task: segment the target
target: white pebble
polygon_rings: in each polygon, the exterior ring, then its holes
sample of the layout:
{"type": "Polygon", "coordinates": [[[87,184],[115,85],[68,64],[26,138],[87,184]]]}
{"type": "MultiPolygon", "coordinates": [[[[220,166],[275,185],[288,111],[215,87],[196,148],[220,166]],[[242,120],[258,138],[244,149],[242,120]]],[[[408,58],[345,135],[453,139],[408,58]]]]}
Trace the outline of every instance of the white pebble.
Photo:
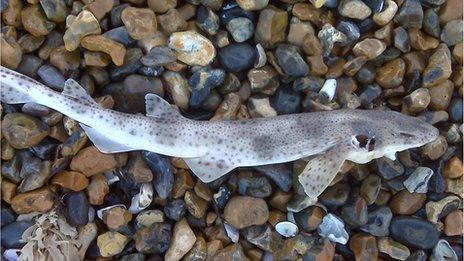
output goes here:
{"type": "Polygon", "coordinates": [[[140,212],[146,208],[150,205],[153,199],[153,193],[154,193],[152,184],[150,183],[143,183],[140,188],[139,193],[132,198],[131,205],[129,208],[129,211],[134,214],[136,214],[140,212]]]}
{"type": "Polygon", "coordinates": [[[336,79],[327,79],[324,83],[324,84],[319,93],[321,94],[324,93],[328,96],[330,102],[334,97],[336,92],[337,85],[337,83],[336,79]]]}
{"type": "Polygon", "coordinates": [[[338,217],[330,213],[325,216],[324,217],[322,222],[318,229],[318,232],[320,236],[327,237],[330,241],[338,243],[345,245],[348,242],[349,236],[345,228],[343,221],[338,217]]]}

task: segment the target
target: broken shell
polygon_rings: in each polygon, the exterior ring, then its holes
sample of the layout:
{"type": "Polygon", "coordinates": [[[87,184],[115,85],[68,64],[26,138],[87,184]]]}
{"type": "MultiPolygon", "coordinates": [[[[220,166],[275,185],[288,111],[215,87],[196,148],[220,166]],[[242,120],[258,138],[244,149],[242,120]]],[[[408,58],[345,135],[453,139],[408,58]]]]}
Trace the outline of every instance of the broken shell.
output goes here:
{"type": "Polygon", "coordinates": [[[264,49],[259,42],[256,46],[256,50],[258,55],[257,54],[257,58],[254,64],[254,68],[259,68],[264,66],[267,62],[267,57],[264,49]]]}
{"type": "Polygon", "coordinates": [[[276,231],[281,235],[285,237],[293,237],[298,234],[298,227],[293,223],[288,221],[284,221],[276,224],[275,227],[276,231]]]}
{"type": "Polygon", "coordinates": [[[97,213],[98,218],[102,219],[103,221],[103,216],[104,212],[115,207],[121,207],[125,209],[126,209],[126,206],[122,204],[117,204],[115,205],[109,206],[98,210],[97,213]]]}
{"type": "Polygon", "coordinates": [[[154,193],[152,184],[150,183],[143,183],[140,188],[140,189],[139,193],[132,198],[131,205],[129,209],[130,213],[136,214],[140,212],[144,209],[148,207],[151,203],[153,199],[153,193],[154,193]]]}
{"type": "Polygon", "coordinates": [[[239,233],[237,229],[226,222],[224,222],[224,226],[227,236],[230,238],[233,243],[237,243],[239,240],[239,233]]]}
{"type": "Polygon", "coordinates": [[[19,256],[21,253],[21,249],[8,249],[4,251],[3,256],[6,260],[10,261],[14,261],[19,260],[19,256]]]}
{"type": "Polygon", "coordinates": [[[118,176],[112,171],[106,171],[108,172],[104,172],[105,177],[106,175],[107,181],[109,186],[120,180],[118,176]]]}

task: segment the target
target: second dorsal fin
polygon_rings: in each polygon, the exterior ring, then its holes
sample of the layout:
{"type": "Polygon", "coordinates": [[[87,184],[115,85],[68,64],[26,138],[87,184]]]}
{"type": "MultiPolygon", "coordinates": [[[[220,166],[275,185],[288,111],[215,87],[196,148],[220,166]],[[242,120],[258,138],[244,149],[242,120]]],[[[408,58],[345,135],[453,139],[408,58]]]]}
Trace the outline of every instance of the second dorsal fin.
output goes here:
{"type": "Polygon", "coordinates": [[[170,104],[158,95],[151,93],[147,94],[146,94],[145,98],[146,108],[146,115],[151,117],[155,117],[159,118],[164,117],[169,117],[180,116],[180,113],[170,104]]]}
{"type": "Polygon", "coordinates": [[[85,100],[89,102],[96,103],[92,98],[86,91],[79,83],[72,79],[67,79],[64,86],[62,94],[66,96],[82,100],[85,100]]]}

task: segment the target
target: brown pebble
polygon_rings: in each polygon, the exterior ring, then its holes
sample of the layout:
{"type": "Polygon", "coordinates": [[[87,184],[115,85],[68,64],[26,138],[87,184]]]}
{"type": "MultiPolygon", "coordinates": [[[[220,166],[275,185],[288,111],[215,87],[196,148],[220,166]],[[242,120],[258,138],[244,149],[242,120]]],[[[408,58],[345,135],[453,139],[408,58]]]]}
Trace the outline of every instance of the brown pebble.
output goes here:
{"type": "Polygon", "coordinates": [[[431,36],[428,35],[423,33],[420,29],[416,28],[409,28],[409,35],[411,47],[414,49],[423,51],[436,48],[439,44],[439,41],[431,36]]]}
{"type": "Polygon", "coordinates": [[[128,32],[131,37],[137,40],[147,38],[154,34],[157,29],[157,23],[156,19],[155,14],[151,9],[147,8],[143,8],[127,7],[122,11],[121,18],[122,21],[126,27],[128,32]]]}
{"type": "Polygon", "coordinates": [[[360,56],[360,57],[353,58],[353,59],[349,61],[344,64],[343,69],[345,74],[351,77],[355,76],[356,74],[362,67],[366,62],[367,60],[364,56],[360,56]]]}
{"type": "Polygon", "coordinates": [[[51,183],[57,185],[61,186],[61,187],[75,191],[79,191],[83,190],[89,185],[89,181],[87,177],[83,174],[75,171],[63,171],[53,176],[51,183]]]}
{"type": "Polygon", "coordinates": [[[43,187],[43,188],[15,195],[11,200],[11,206],[13,210],[18,214],[27,214],[33,212],[40,212],[44,213],[52,209],[54,205],[55,200],[55,196],[53,192],[47,187],[43,187]]]}
{"type": "Polygon", "coordinates": [[[88,185],[86,190],[88,195],[89,201],[90,204],[95,205],[103,205],[105,196],[109,193],[109,186],[107,180],[107,179],[104,174],[95,174],[97,175],[93,175],[90,179],[90,184],[88,185]]]}
{"type": "Polygon", "coordinates": [[[21,10],[23,10],[23,6],[24,4],[22,0],[9,0],[8,3],[8,8],[7,8],[3,11],[2,12],[2,21],[7,25],[9,25],[13,27],[19,27],[22,25],[21,18],[21,10]]]}
{"type": "Polygon", "coordinates": [[[91,2],[84,7],[84,10],[88,10],[88,11],[92,12],[96,19],[100,21],[103,17],[113,9],[113,7],[119,4],[118,0],[96,0],[92,2],[91,2]]]}
{"type": "Polygon", "coordinates": [[[77,155],[73,158],[70,164],[70,168],[73,170],[78,171],[84,174],[88,177],[125,165],[127,161],[127,154],[123,153],[115,154],[105,154],[101,152],[94,146],[89,146],[79,151],[77,155]]]}
{"type": "Polygon", "coordinates": [[[7,140],[9,144],[13,147],[17,149],[23,149],[32,147],[38,144],[49,134],[50,130],[48,126],[41,121],[34,117],[21,113],[8,113],[3,118],[1,126],[2,134],[7,140]]]}
{"type": "Polygon", "coordinates": [[[86,49],[92,51],[100,51],[110,55],[112,60],[115,65],[119,66],[123,65],[126,52],[126,48],[122,44],[110,39],[100,35],[90,35],[83,38],[81,42],[82,46],[86,49]]]}
{"type": "Polygon", "coordinates": [[[365,56],[368,60],[372,60],[378,56],[386,49],[386,44],[381,41],[377,39],[373,38],[367,38],[355,44],[352,50],[355,55],[358,56],[365,56]]]}
{"type": "Polygon", "coordinates": [[[406,190],[402,190],[394,195],[390,201],[389,206],[393,213],[401,215],[411,215],[418,211],[424,204],[427,198],[426,194],[418,193],[411,193],[406,190]]]}
{"type": "Polygon", "coordinates": [[[311,75],[324,75],[327,73],[328,69],[327,65],[324,63],[323,56],[321,55],[317,55],[313,56],[309,56],[307,57],[307,61],[309,65],[309,71],[311,75]]]}
{"type": "Polygon", "coordinates": [[[177,1],[175,0],[147,0],[148,7],[157,13],[164,13],[171,9],[175,8],[177,4],[177,1]]]}
{"type": "Polygon", "coordinates": [[[454,84],[450,81],[448,80],[442,83],[441,83],[429,88],[429,92],[431,97],[431,100],[429,106],[432,110],[440,111],[441,110],[447,110],[449,104],[451,100],[454,88],[454,84]]]}
{"type": "Polygon", "coordinates": [[[126,208],[117,206],[118,207],[113,207],[103,212],[103,216],[102,218],[103,222],[107,225],[108,229],[113,230],[120,230],[132,220],[132,215],[126,208]]]}
{"type": "Polygon", "coordinates": [[[21,47],[16,41],[15,39],[10,36],[2,36],[1,39],[1,64],[6,67],[11,69],[15,69],[18,67],[22,60],[23,53],[21,47]]]}
{"type": "Polygon", "coordinates": [[[266,49],[274,47],[279,43],[284,41],[286,38],[286,29],[288,25],[288,14],[285,10],[279,9],[273,6],[269,5],[268,7],[260,12],[259,19],[255,31],[255,42],[259,43],[266,49]]]}
{"type": "Polygon", "coordinates": [[[224,210],[224,216],[225,220],[238,229],[240,229],[254,225],[260,225],[265,224],[269,217],[269,211],[266,203],[263,199],[259,198],[255,198],[247,196],[235,196],[230,199],[227,204],[224,210]]]}
{"type": "Polygon", "coordinates": [[[463,214],[462,210],[455,210],[449,214],[445,217],[444,224],[444,233],[448,236],[455,236],[462,235],[463,233],[463,214]]]}
{"type": "Polygon", "coordinates": [[[80,52],[75,50],[73,51],[67,51],[64,45],[56,48],[50,53],[50,63],[56,67],[61,71],[64,76],[68,76],[74,73],[79,69],[80,63],[80,52]]]}
{"type": "Polygon", "coordinates": [[[411,93],[411,94],[405,97],[404,98],[403,105],[407,110],[407,111],[411,113],[415,113],[423,111],[427,108],[429,104],[431,99],[430,94],[428,89],[424,88],[419,88],[411,93]]]}
{"type": "Polygon", "coordinates": [[[403,80],[404,72],[405,74],[406,65],[404,61],[400,58],[398,58],[388,62],[378,69],[376,75],[376,82],[384,88],[393,88],[399,86],[403,80]]]}
{"type": "Polygon", "coordinates": [[[456,156],[454,156],[449,160],[447,161],[444,167],[443,171],[444,177],[454,179],[463,176],[463,163],[460,157],[456,156]]]}
{"type": "Polygon", "coordinates": [[[175,198],[179,198],[184,196],[185,192],[193,188],[195,184],[190,174],[187,170],[181,169],[175,174],[174,179],[174,184],[172,192],[172,197],[175,198]]]}
{"type": "Polygon", "coordinates": [[[16,195],[16,191],[17,185],[5,179],[2,179],[1,184],[1,190],[2,200],[9,204],[11,204],[11,199],[16,195]]]}
{"type": "Polygon", "coordinates": [[[21,10],[21,16],[22,24],[25,30],[26,30],[30,33],[35,36],[44,36],[49,34],[55,27],[55,23],[47,20],[45,15],[40,5],[30,5],[21,10]]]}
{"type": "Polygon", "coordinates": [[[435,51],[430,57],[428,61],[428,64],[423,73],[423,87],[430,87],[436,85],[445,81],[451,76],[452,70],[451,59],[451,55],[449,50],[446,44],[440,44],[438,48],[435,51]]]}
{"type": "Polygon", "coordinates": [[[95,52],[87,51],[85,52],[84,53],[84,61],[86,65],[86,66],[90,66],[103,67],[108,66],[111,62],[111,58],[108,54],[101,52],[95,52]]]}
{"type": "Polygon", "coordinates": [[[366,233],[358,233],[351,237],[349,243],[350,248],[353,252],[357,261],[364,261],[377,260],[378,254],[377,242],[375,237],[366,233]]]}

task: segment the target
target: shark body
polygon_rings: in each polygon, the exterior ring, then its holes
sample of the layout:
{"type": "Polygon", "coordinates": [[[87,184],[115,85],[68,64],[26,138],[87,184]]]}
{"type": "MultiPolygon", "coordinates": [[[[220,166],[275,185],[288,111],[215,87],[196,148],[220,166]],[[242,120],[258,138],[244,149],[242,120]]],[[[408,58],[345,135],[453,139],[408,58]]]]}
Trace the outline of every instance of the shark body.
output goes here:
{"type": "Polygon", "coordinates": [[[195,121],[184,117],[174,108],[162,98],[154,94],[149,94],[145,97],[147,115],[134,115],[103,108],[95,102],[78,83],[71,79],[66,81],[63,92],[57,92],[28,77],[8,69],[1,67],[0,72],[2,102],[13,104],[33,102],[49,107],[79,122],[81,126],[98,149],[105,153],[112,153],[136,150],[146,150],[170,156],[182,157],[194,174],[204,182],[208,183],[226,174],[237,167],[257,166],[292,161],[302,158],[313,156],[298,178],[308,196],[317,197],[330,183],[340,169],[345,160],[362,163],[385,156],[393,158],[396,152],[423,145],[435,139],[438,135],[437,129],[419,119],[391,111],[365,110],[338,110],[295,114],[236,121],[195,121]]]}

